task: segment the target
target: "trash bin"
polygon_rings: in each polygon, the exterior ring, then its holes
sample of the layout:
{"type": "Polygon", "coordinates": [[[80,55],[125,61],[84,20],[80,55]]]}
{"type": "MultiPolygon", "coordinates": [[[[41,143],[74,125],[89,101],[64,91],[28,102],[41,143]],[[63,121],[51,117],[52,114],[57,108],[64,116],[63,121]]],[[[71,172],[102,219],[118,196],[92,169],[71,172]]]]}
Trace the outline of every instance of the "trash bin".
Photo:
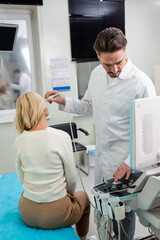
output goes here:
{"type": "Polygon", "coordinates": [[[95,160],[95,156],[96,150],[95,149],[95,145],[86,145],[87,150],[86,150],[88,155],[89,161],[89,165],[90,167],[94,167],[95,160]]]}

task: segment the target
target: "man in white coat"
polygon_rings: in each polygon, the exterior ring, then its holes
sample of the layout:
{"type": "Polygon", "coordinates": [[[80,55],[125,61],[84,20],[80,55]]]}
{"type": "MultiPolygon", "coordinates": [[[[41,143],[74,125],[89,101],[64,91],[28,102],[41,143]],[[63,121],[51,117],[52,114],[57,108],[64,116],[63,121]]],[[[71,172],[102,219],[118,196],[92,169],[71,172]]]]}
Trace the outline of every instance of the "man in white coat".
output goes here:
{"type": "MultiPolygon", "coordinates": [[[[114,176],[114,180],[117,181],[125,175],[127,180],[133,170],[129,167],[130,141],[130,104],[134,99],[152,97],[156,96],[154,85],[147,75],[134,66],[129,58],[126,57],[126,50],[127,40],[121,30],[114,28],[107,28],[99,33],[94,44],[94,49],[101,64],[92,71],[88,87],[83,99],[79,100],[70,98],[64,98],[60,95],[49,100],[50,103],[55,102],[59,103],[59,109],[82,115],[87,115],[92,114],[94,118],[96,133],[96,149],[95,172],[95,184],[101,183],[101,182],[114,176]]],[[[126,214],[126,219],[122,221],[128,235],[133,239],[135,228],[135,214],[132,212],[126,214]]],[[[47,98],[57,92],[55,91],[48,91],[45,96],[47,98]]],[[[121,239],[125,240],[127,239],[122,230],[121,239]]],[[[117,227],[115,222],[114,227],[114,231],[117,237],[117,227]]]]}
{"type": "Polygon", "coordinates": [[[15,68],[14,73],[17,79],[18,77],[19,81],[19,84],[16,84],[10,83],[12,89],[18,90],[20,91],[20,95],[25,94],[23,93],[31,92],[32,90],[31,84],[31,80],[29,76],[25,73],[23,73],[20,69],[16,69],[15,68]]]}

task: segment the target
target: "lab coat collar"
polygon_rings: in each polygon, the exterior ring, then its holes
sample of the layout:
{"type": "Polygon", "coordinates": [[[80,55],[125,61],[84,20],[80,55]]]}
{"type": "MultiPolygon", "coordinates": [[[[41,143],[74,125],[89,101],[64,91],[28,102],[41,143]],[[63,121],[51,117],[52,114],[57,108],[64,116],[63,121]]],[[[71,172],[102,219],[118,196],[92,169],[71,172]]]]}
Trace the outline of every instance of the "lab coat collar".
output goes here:
{"type": "Polygon", "coordinates": [[[119,79],[123,80],[124,78],[124,80],[127,79],[133,67],[131,60],[130,61],[129,57],[125,65],[120,74],[118,78],[119,79]]]}

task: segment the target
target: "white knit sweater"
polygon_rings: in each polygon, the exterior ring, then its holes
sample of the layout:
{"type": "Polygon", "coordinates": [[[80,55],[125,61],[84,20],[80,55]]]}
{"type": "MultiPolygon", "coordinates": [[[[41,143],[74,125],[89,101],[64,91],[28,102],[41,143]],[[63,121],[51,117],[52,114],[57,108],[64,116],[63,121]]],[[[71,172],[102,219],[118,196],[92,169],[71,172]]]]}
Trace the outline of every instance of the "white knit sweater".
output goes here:
{"type": "Polygon", "coordinates": [[[17,174],[21,183],[23,184],[24,190],[23,195],[27,198],[38,203],[55,201],[66,196],[68,190],[69,194],[73,194],[75,190],[76,184],[76,172],[71,142],[69,135],[63,131],[55,129],[49,127],[44,130],[36,131],[25,131],[16,138],[15,145],[15,153],[17,174]]]}

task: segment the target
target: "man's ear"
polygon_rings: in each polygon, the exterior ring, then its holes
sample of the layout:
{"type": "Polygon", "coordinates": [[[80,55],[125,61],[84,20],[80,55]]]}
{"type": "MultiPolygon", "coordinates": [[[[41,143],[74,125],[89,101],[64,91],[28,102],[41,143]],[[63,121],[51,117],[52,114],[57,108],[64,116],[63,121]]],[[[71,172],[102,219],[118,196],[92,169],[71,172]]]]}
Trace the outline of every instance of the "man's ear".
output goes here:
{"type": "Polygon", "coordinates": [[[99,51],[95,50],[96,54],[98,59],[100,60],[100,53],[97,52],[99,51]]]}

